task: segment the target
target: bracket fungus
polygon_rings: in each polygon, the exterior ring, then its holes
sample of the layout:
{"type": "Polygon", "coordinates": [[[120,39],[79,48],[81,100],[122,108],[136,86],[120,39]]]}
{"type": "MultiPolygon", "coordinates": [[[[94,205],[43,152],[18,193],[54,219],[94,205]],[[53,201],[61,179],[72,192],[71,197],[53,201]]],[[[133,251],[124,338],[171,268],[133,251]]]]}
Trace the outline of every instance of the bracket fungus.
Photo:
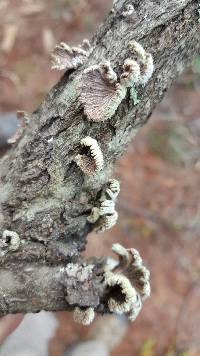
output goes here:
{"type": "Polygon", "coordinates": [[[116,274],[110,271],[106,271],[104,275],[105,281],[106,286],[107,286],[109,291],[108,294],[108,300],[107,304],[110,311],[118,314],[122,314],[126,313],[130,311],[132,306],[137,300],[137,292],[132,286],[130,282],[127,277],[126,277],[122,274],[116,274]]]}
{"type": "Polygon", "coordinates": [[[79,168],[87,175],[93,175],[97,173],[103,169],[104,162],[103,155],[101,149],[96,140],[88,136],[81,140],[81,145],[85,151],[81,154],[79,154],[75,157],[75,161],[79,168]]]}
{"type": "Polygon", "coordinates": [[[134,84],[139,82],[141,73],[140,72],[140,67],[138,63],[135,60],[128,58],[124,61],[123,67],[123,71],[120,77],[120,84],[127,88],[132,87],[134,84]]]}
{"type": "Polygon", "coordinates": [[[112,249],[117,255],[119,259],[119,263],[115,264],[111,271],[107,265],[104,276],[105,280],[105,284],[107,288],[107,304],[110,311],[119,314],[126,314],[130,321],[134,321],[138,315],[141,310],[142,306],[142,301],[150,296],[150,285],[149,280],[150,274],[148,270],[144,266],[142,260],[138,251],[134,249],[125,249],[122,245],[118,244],[114,244],[112,249]]]}
{"type": "Polygon", "coordinates": [[[7,253],[9,251],[15,252],[16,251],[19,249],[21,241],[19,236],[16,232],[7,230],[4,230],[2,234],[2,238],[0,240],[0,245],[1,255],[3,255],[7,253]]]}
{"type": "Polygon", "coordinates": [[[118,214],[115,209],[115,202],[120,190],[120,185],[118,181],[114,179],[111,179],[103,190],[101,194],[100,198],[96,203],[97,206],[94,206],[91,210],[91,212],[87,219],[90,223],[94,224],[94,231],[98,233],[104,232],[105,231],[113,227],[116,223],[118,219],[118,214]]]}
{"type": "Polygon", "coordinates": [[[102,216],[109,214],[114,214],[115,212],[115,202],[112,200],[105,200],[101,202],[99,210],[99,215],[102,216]]]}
{"type": "Polygon", "coordinates": [[[135,57],[136,61],[139,63],[140,67],[140,71],[139,84],[146,85],[149,80],[152,76],[154,69],[154,67],[153,58],[151,54],[146,52],[145,50],[137,41],[133,40],[134,41],[129,42],[129,48],[132,53],[135,57]]]}
{"type": "Polygon", "coordinates": [[[135,11],[135,9],[133,5],[132,4],[128,4],[125,9],[122,13],[123,17],[128,17],[132,15],[135,11]]]}
{"type": "Polygon", "coordinates": [[[65,70],[65,71],[78,68],[79,66],[83,64],[83,63],[91,53],[92,52],[92,48],[89,41],[85,39],[82,44],[77,47],[71,47],[67,44],[65,42],[61,42],[60,44],[56,46],[51,56],[52,64],[51,69],[61,70],[65,70]]]}
{"type": "Polygon", "coordinates": [[[150,296],[151,292],[150,282],[149,281],[150,277],[150,273],[148,269],[143,265],[143,262],[141,257],[139,253],[136,249],[126,249],[122,246],[119,244],[114,244],[112,248],[113,252],[118,256],[119,260],[119,264],[115,267],[115,271],[120,271],[127,275],[128,277],[131,281],[134,286],[141,296],[142,300],[144,300],[150,296]]]}
{"type": "MultiPolygon", "coordinates": [[[[146,297],[150,295],[150,289],[149,278],[150,274],[148,270],[144,267],[142,259],[138,251],[134,249],[127,249],[119,244],[114,244],[112,248],[113,252],[118,256],[118,261],[108,258],[108,262],[104,267],[101,278],[103,277],[102,282],[102,293],[98,304],[95,308],[90,306],[79,306],[75,303],[74,308],[73,317],[75,322],[84,325],[90,325],[93,321],[95,317],[95,310],[101,312],[103,311],[102,306],[107,311],[121,315],[125,314],[130,321],[134,321],[142,309],[142,303],[146,297]],[[148,284],[148,292],[145,297],[144,291],[148,284]],[[109,263],[111,259],[113,263],[109,263]]],[[[72,278],[76,278],[81,283],[85,283],[91,276],[94,265],[88,265],[84,264],[82,265],[70,263],[66,268],[67,275],[72,278]]],[[[68,304],[70,301],[68,294],[66,293],[65,297],[68,304]]]]}
{"type": "Polygon", "coordinates": [[[84,112],[87,117],[89,121],[99,122],[107,120],[113,116],[117,108],[126,95],[126,89],[117,82],[117,76],[111,67],[109,62],[107,61],[98,65],[89,67],[84,71],[82,76],[81,91],[79,100],[83,104],[84,108],[84,112]]]}
{"type": "Polygon", "coordinates": [[[79,99],[84,108],[84,112],[88,120],[96,122],[104,121],[111,118],[114,114],[127,93],[127,89],[140,84],[145,85],[152,76],[154,68],[152,55],[146,52],[142,46],[136,41],[129,42],[129,48],[134,57],[135,58],[127,58],[122,66],[122,73],[119,80],[109,61],[106,61],[88,68],[83,72],[79,99]]]}
{"type": "Polygon", "coordinates": [[[120,190],[120,184],[118,180],[114,179],[110,179],[108,182],[108,187],[105,192],[111,200],[115,201],[117,198],[119,194],[120,190]]]}
{"type": "Polygon", "coordinates": [[[90,307],[89,308],[85,308],[75,307],[73,314],[73,317],[75,322],[86,326],[86,325],[90,325],[93,321],[95,316],[94,308],[90,307]]]}
{"type": "Polygon", "coordinates": [[[115,210],[113,213],[107,214],[103,216],[98,220],[98,224],[96,226],[94,230],[96,233],[100,233],[105,232],[105,231],[110,229],[114,226],[116,225],[118,218],[118,214],[115,210]]]}

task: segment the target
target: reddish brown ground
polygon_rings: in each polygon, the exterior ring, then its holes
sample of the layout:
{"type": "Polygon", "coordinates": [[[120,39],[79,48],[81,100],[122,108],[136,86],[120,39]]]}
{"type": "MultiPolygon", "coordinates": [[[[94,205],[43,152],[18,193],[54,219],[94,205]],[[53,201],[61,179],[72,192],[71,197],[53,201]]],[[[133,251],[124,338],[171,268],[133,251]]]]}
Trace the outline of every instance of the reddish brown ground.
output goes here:
{"type": "MultiPolygon", "coordinates": [[[[162,104],[157,109],[150,121],[138,134],[124,157],[118,163],[115,175],[121,179],[121,194],[118,202],[119,224],[108,233],[101,236],[90,235],[87,255],[109,255],[112,243],[120,242],[126,246],[138,248],[151,272],[152,296],[144,305],[143,311],[136,321],[129,327],[129,331],[120,347],[112,352],[112,356],[124,355],[129,356],[147,356],[162,355],[166,356],[185,355],[195,356],[200,355],[200,316],[199,311],[200,289],[199,281],[200,267],[199,257],[200,249],[199,243],[200,233],[200,160],[199,156],[200,138],[200,107],[199,103],[200,87],[200,75],[189,72],[170,90],[162,104]]],[[[0,0],[0,37],[2,50],[0,54],[0,103],[1,111],[14,111],[20,109],[31,111],[37,107],[46,92],[56,81],[60,74],[50,71],[49,54],[55,43],[64,40],[74,43],[91,33],[95,26],[99,23],[110,6],[111,1],[85,0],[34,1],[28,0],[0,0]]],[[[62,356],[66,346],[85,337],[89,329],[74,325],[70,313],[58,313],[58,318],[60,323],[56,334],[49,346],[50,356],[62,356]]]]}

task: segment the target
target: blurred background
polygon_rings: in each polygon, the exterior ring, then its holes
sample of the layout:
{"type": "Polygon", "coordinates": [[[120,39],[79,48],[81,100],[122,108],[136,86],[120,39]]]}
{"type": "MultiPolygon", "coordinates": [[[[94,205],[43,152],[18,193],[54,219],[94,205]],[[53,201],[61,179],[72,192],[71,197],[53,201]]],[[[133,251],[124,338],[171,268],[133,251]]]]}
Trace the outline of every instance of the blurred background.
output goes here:
{"type": "MultiPolygon", "coordinates": [[[[89,235],[86,256],[109,254],[113,243],[119,242],[126,246],[138,249],[144,258],[145,264],[151,271],[152,297],[144,303],[143,310],[136,321],[130,325],[120,345],[114,348],[111,355],[142,356],[200,356],[200,284],[199,280],[200,270],[200,130],[200,57],[197,57],[191,66],[169,91],[163,101],[157,108],[147,125],[141,129],[124,157],[118,162],[114,176],[121,180],[121,193],[118,201],[119,223],[114,229],[102,236],[89,235]]],[[[84,38],[89,38],[96,27],[103,19],[111,7],[111,0],[0,0],[0,143],[1,155],[6,151],[6,139],[15,130],[16,124],[15,111],[20,110],[33,111],[41,102],[45,94],[56,82],[61,74],[50,70],[50,53],[54,46],[61,41],[77,44],[84,38]]],[[[26,317],[17,331],[11,335],[0,349],[0,355],[64,356],[68,354],[66,350],[78,342],[89,339],[92,327],[82,327],[74,323],[70,313],[63,312],[55,314],[41,313],[36,316],[30,315],[26,317]],[[33,349],[28,341],[34,334],[33,349]],[[28,353],[28,347],[33,351],[28,353]],[[24,349],[26,343],[30,345],[24,349]]]]}

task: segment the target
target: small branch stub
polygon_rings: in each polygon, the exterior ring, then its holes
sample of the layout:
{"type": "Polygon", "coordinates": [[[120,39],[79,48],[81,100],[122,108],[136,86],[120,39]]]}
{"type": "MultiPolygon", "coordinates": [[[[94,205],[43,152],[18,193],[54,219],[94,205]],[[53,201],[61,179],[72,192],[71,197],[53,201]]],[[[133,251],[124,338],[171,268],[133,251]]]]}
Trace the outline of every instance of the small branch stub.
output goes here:
{"type": "MultiPolygon", "coordinates": [[[[127,249],[119,244],[114,244],[112,249],[117,255],[119,259],[119,262],[104,264],[101,277],[102,283],[102,293],[96,306],[87,306],[83,305],[75,306],[73,314],[74,320],[76,322],[83,325],[87,325],[91,324],[95,317],[95,310],[97,310],[101,304],[100,311],[104,305],[106,312],[108,308],[111,313],[121,314],[120,315],[124,314],[128,317],[130,321],[134,321],[138,315],[142,308],[142,302],[146,297],[150,295],[149,272],[145,267],[138,251],[134,249],[127,249]],[[146,287],[148,283],[148,293],[146,287]]],[[[80,265],[71,263],[66,266],[66,270],[68,277],[77,279],[85,292],[85,289],[91,279],[94,265],[88,265],[84,264],[80,265]]],[[[69,302],[71,302],[67,290],[65,298],[69,302]]]]}

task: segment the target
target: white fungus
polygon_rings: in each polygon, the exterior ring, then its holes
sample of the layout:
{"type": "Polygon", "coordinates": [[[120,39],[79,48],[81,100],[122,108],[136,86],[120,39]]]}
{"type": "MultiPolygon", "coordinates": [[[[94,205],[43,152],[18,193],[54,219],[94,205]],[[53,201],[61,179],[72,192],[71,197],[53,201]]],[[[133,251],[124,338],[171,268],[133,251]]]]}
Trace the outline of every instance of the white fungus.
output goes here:
{"type": "Polygon", "coordinates": [[[73,317],[75,322],[86,326],[86,325],[90,325],[93,322],[95,315],[94,309],[92,307],[86,308],[82,309],[84,308],[75,307],[73,314],[73,317]]]}
{"type": "Polygon", "coordinates": [[[52,64],[51,70],[52,69],[60,70],[64,70],[66,71],[71,69],[75,69],[81,65],[83,64],[83,63],[91,53],[92,49],[88,40],[84,40],[82,44],[80,46],[76,47],[71,47],[67,44],[65,42],[61,42],[60,44],[56,46],[51,56],[52,64]]]}
{"type": "Polygon", "coordinates": [[[81,86],[81,91],[79,99],[82,104],[84,108],[84,112],[88,120],[96,122],[104,121],[108,119],[113,116],[119,105],[124,98],[126,94],[126,88],[121,85],[115,81],[116,77],[116,73],[112,70],[111,66],[103,62],[98,65],[92,66],[88,68],[83,72],[81,86]]]}
{"type": "Polygon", "coordinates": [[[114,179],[110,179],[106,186],[103,190],[101,194],[100,199],[96,202],[97,206],[93,207],[90,214],[87,218],[88,222],[94,224],[94,228],[95,232],[100,233],[101,233],[113,227],[116,223],[118,219],[118,214],[115,209],[115,202],[120,190],[120,185],[118,181],[114,179]]]}
{"type": "Polygon", "coordinates": [[[4,230],[2,235],[2,239],[4,240],[7,245],[7,249],[10,251],[14,251],[13,252],[18,250],[20,245],[20,239],[19,235],[15,232],[14,231],[4,230]]]}
{"type": "Polygon", "coordinates": [[[110,271],[106,271],[104,276],[105,278],[105,283],[108,288],[109,286],[109,290],[110,296],[107,303],[110,311],[115,313],[120,314],[126,313],[130,311],[132,306],[137,299],[137,295],[136,290],[132,286],[129,280],[124,275],[120,274],[115,274],[110,271]]]}
{"type": "Polygon", "coordinates": [[[116,225],[118,218],[118,213],[115,211],[114,213],[109,215],[105,215],[99,219],[97,224],[94,230],[95,230],[96,233],[101,233],[105,232],[105,231],[110,229],[114,226],[116,225]]]}
{"type": "Polygon", "coordinates": [[[96,140],[88,136],[81,140],[81,146],[85,147],[89,149],[89,155],[84,154],[80,154],[75,157],[75,160],[77,164],[86,175],[92,175],[102,170],[104,162],[103,155],[101,149],[96,140]]]}
{"type": "Polygon", "coordinates": [[[136,41],[131,41],[129,44],[129,48],[134,58],[127,58],[122,65],[122,73],[118,80],[118,78],[109,61],[105,61],[97,65],[93,65],[83,71],[80,89],[80,94],[79,99],[81,104],[83,104],[84,112],[88,120],[96,122],[104,121],[111,118],[115,113],[122,101],[126,96],[128,88],[130,88],[131,96],[134,101],[134,105],[138,104],[136,85],[140,84],[144,86],[148,82],[152,75],[154,70],[153,58],[151,54],[146,52],[144,48],[136,41]]]}
{"type": "Polygon", "coordinates": [[[140,294],[142,299],[143,300],[144,300],[150,296],[151,292],[150,282],[149,281],[150,277],[150,273],[149,271],[143,264],[142,258],[137,250],[132,248],[130,249],[125,249],[122,245],[118,244],[114,244],[112,248],[112,251],[118,255],[119,259],[119,263],[117,267],[114,269],[117,271],[119,270],[126,274],[129,278],[134,286],[140,294]]]}
{"type": "Polygon", "coordinates": [[[115,202],[111,200],[104,200],[103,202],[102,200],[99,210],[99,214],[100,216],[107,215],[107,214],[111,215],[115,213],[115,202]]]}

